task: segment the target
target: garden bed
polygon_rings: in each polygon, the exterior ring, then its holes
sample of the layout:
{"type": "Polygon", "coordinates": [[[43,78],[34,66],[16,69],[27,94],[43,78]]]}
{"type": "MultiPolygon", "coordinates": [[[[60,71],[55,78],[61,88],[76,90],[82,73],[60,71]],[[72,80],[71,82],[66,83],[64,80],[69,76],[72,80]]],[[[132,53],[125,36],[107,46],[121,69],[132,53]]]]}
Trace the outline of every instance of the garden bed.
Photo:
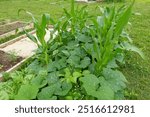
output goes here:
{"type": "Polygon", "coordinates": [[[14,22],[2,25],[0,25],[0,40],[8,37],[12,35],[15,35],[21,32],[23,32],[23,28],[27,30],[32,29],[33,28],[33,24],[28,24],[24,22],[16,21],[14,22]]]}
{"type": "Polygon", "coordinates": [[[4,25],[11,22],[10,20],[0,20],[0,26],[4,25]]]}
{"type": "Polygon", "coordinates": [[[18,63],[22,60],[23,60],[23,58],[18,56],[15,56],[13,53],[9,54],[4,52],[0,50],[0,57],[1,55],[0,62],[0,72],[1,72],[5,71],[9,69],[18,63]]]}
{"type": "MultiPolygon", "coordinates": [[[[26,37],[26,36],[25,32],[20,32],[17,34],[15,34],[8,37],[2,38],[0,40],[0,48],[5,46],[9,44],[17,41],[21,39],[26,37]],[[7,44],[7,42],[8,42],[8,43],[7,44]]],[[[35,30],[31,29],[25,30],[28,32],[33,33],[31,34],[35,33],[35,30]]]]}
{"type": "Polygon", "coordinates": [[[24,24],[26,23],[20,22],[16,21],[18,22],[14,22],[3,25],[0,26],[0,35],[1,35],[10,31],[15,30],[26,25],[24,24]]]}
{"type": "MultiPolygon", "coordinates": [[[[25,57],[23,57],[19,55],[18,54],[17,52],[13,51],[9,54],[8,53],[10,52],[4,52],[2,49],[6,47],[15,43],[16,42],[20,41],[22,39],[26,38],[26,34],[22,35],[16,38],[12,38],[11,40],[1,44],[0,45],[1,50],[0,51],[0,58],[1,56],[0,61],[0,81],[2,81],[2,72],[6,72],[8,73],[18,69],[19,68],[25,63],[26,63],[31,56],[25,57]],[[15,58],[15,62],[14,60],[15,58]]],[[[28,33],[33,34],[35,33],[34,29],[33,31],[32,31],[28,33]]]]}

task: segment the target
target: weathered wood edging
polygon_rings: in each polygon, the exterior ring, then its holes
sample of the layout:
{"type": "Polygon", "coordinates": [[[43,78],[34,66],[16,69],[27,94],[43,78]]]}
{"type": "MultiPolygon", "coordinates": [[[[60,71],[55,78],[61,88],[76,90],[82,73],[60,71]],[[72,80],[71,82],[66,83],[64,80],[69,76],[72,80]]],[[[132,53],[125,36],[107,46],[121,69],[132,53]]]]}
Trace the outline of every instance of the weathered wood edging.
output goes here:
{"type": "MultiPolygon", "coordinates": [[[[11,40],[4,43],[0,44],[0,48],[4,48],[5,47],[18,41],[28,36],[25,35],[27,34],[24,34],[11,40]]],[[[35,30],[32,31],[28,33],[33,34],[35,33],[35,30]]]]}
{"type": "MultiPolygon", "coordinates": [[[[22,35],[9,41],[2,44],[0,44],[0,48],[3,48],[16,42],[22,39],[27,37],[25,33],[24,35],[22,35]]],[[[30,56],[26,58],[25,58],[21,61],[15,65],[11,68],[6,71],[5,72],[9,73],[13,71],[18,69],[20,67],[27,61],[30,59],[28,58],[30,58],[34,55],[30,56]]],[[[2,76],[3,76],[1,71],[0,76],[0,83],[2,80],[2,76]]],[[[28,33],[33,34],[35,33],[35,30],[32,31],[28,33]]]]}
{"type": "MultiPolygon", "coordinates": [[[[19,34],[17,33],[23,32],[24,28],[26,30],[32,29],[33,28],[33,24],[31,23],[27,25],[19,28],[17,29],[18,31],[16,33],[16,29],[8,32],[1,35],[0,34],[0,39],[2,39],[8,37],[12,35],[19,34]]],[[[12,22],[7,24],[2,25],[2,26],[14,24],[19,22],[21,21],[14,21],[16,22],[12,22]]]]}

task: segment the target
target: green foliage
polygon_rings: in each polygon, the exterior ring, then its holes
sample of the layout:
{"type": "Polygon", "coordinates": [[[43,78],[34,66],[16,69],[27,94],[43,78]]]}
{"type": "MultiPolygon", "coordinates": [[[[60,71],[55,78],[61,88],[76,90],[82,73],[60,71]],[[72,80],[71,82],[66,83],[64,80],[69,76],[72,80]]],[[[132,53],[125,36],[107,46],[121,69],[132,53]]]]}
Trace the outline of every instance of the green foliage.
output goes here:
{"type": "MultiPolygon", "coordinates": [[[[89,45],[87,46],[91,46],[92,50],[92,51],[88,49],[89,47],[86,46],[85,47],[86,50],[92,57],[93,58],[93,63],[95,63],[95,74],[100,75],[101,75],[101,70],[102,72],[103,68],[107,66],[108,62],[115,58],[120,54],[123,54],[123,51],[128,50],[133,50],[125,45],[124,43],[131,45],[128,43],[130,43],[128,39],[130,38],[123,36],[125,37],[120,38],[123,32],[125,25],[127,25],[129,18],[131,14],[131,9],[133,5],[133,2],[127,9],[124,5],[124,7],[121,7],[117,12],[114,6],[111,8],[100,8],[101,12],[102,12],[102,16],[98,16],[97,19],[93,19],[93,24],[95,25],[89,28],[94,44],[93,42],[93,45],[89,45]],[[96,58],[96,61],[94,61],[95,60],[96,58]]],[[[140,50],[139,52],[138,49],[134,48],[134,51],[138,52],[139,54],[143,56],[140,50]]]]}
{"type": "Polygon", "coordinates": [[[16,100],[24,100],[35,99],[37,95],[38,91],[38,87],[36,85],[26,84],[27,85],[22,85],[19,90],[17,95],[15,97],[16,100]]]}
{"type": "Polygon", "coordinates": [[[40,100],[44,100],[57,99],[57,97],[55,96],[53,96],[53,94],[55,90],[55,86],[49,86],[44,88],[41,90],[42,91],[38,93],[38,99],[40,100]]]}
{"type": "Polygon", "coordinates": [[[9,95],[4,91],[0,91],[0,100],[8,100],[9,99],[9,95]]]}
{"type": "Polygon", "coordinates": [[[11,61],[15,62],[16,61],[18,57],[16,52],[12,50],[13,51],[9,51],[8,57],[10,60],[11,61]]]}
{"type": "Polygon", "coordinates": [[[117,70],[113,70],[108,68],[105,68],[103,71],[103,75],[108,82],[111,86],[114,91],[116,92],[120,90],[121,90],[121,89],[126,87],[126,84],[124,84],[128,82],[127,81],[125,77],[121,72],[117,70]]]}
{"type": "Polygon", "coordinates": [[[104,79],[103,77],[98,78],[94,75],[92,74],[88,74],[90,75],[85,75],[82,79],[81,77],[81,82],[83,82],[83,86],[85,89],[88,95],[90,95],[97,98],[98,99],[102,100],[103,98],[103,100],[106,99],[104,100],[109,99],[114,99],[114,93],[110,86],[108,86],[108,84],[104,79]]]}
{"type": "MultiPolygon", "coordinates": [[[[133,51],[138,53],[143,57],[142,52],[133,45],[131,40],[124,28],[127,24],[131,14],[131,10],[133,3],[127,7],[126,6],[122,7],[117,11],[114,5],[113,7],[99,8],[102,14],[99,16],[90,16],[86,10],[86,5],[80,9],[74,7],[74,0],[72,0],[70,12],[65,9],[64,10],[65,15],[60,19],[56,23],[52,18],[46,17],[50,15],[43,15],[41,25],[33,16],[33,20],[36,30],[37,38],[31,35],[27,34],[30,39],[38,45],[39,49],[41,49],[41,53],[37,52],[38,56],[38,59],[35,59],[24,71],[20,72],[15,72],[10,75],[11,79],[7,81],[11,82],[11,89],[7,88],[2,88],[5,92],[5,97],[1,98],[8,98],[7,95],[9,96],[9,99],[43,99],[47,100],[50,99],[75,99],[73,100],[82,99],[124,99],[124,90],[126,86],[127,81],[124,75],[118,70],[119,66],[118,63],[124,63],[124,57],[126,51],[133,51]],[[46,35],[45,29],[48,23],[49,22],[54,25],[54,29],[51,33],[51,38],[46,42],[44,39],[45,33],[46,35]],[[44,62],[41,62],[42,56],[44,56],[44,62]],[[28,91],[28,94],[24,93],[28,91]]],[[[4,85],[6,83],[1,83],[4,85]]]]}
{"type": "MultiPolygon", "coordinates": [[[[37,19],[34,18],[34,17],[30,12],[26,11],[26,13],[30,15],[32,18],[35,30],[36,30],[36,36],[38,37],[36,37],[29,33],[25,30],[24,30],[28,38],[33,41],[33,42],[37,44],[38,48],[38,52],[36,52],[40,54],[38,55],[37,56],[39,60],[47,65],[49,61],[48,50],[48,43],[45,38],[46,33],[46,29],[48,29],[48,25],[50,21],[50,15],[45,13],[45,14],[42,15],[42,19],[40,23],[37,19]]],[[[18,12],[18,15],[22,10],[25,11],[24,9],[20,9],[18,12]]]]}

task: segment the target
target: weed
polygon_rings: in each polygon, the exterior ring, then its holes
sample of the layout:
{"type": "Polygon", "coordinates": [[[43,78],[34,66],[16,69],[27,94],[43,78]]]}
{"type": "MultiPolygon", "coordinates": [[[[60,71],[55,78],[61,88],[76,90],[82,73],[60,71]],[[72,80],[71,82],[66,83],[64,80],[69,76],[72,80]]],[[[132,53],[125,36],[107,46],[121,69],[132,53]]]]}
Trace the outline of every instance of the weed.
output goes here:
{"type": "Polygon", "coordinates": [[[10,61],[15,62],[16,61],[18,57],[16,52],[13,50],[11,52],[10,50],[8,56],[10,61]]]}

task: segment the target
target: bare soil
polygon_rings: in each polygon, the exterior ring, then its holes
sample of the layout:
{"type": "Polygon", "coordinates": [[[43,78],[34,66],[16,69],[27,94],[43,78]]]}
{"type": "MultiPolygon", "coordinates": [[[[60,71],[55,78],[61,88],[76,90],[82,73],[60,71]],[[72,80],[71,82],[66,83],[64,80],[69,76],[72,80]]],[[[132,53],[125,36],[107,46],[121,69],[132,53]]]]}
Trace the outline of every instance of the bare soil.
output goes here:
{"type": "Polygon", "coordinates": [[[23,60],[23,58],[18,56],[17,55],[15,59],[12,59],[10,54],[6,53],[5,52],[0,50],[0,72],[5,71],[9,69],[18,63],[22,60],[23,60]]]}
{"type": "Polygon", "coordinates": [[[7,25],[1,25],[0,28],[0,35],[1,35],[8,32],[15,30],[16,30],[21,27],[25,26],[25,23],[19,22],[15,22],[17,23],[7,24],[9,25],[5,24],[7,25]]]}

